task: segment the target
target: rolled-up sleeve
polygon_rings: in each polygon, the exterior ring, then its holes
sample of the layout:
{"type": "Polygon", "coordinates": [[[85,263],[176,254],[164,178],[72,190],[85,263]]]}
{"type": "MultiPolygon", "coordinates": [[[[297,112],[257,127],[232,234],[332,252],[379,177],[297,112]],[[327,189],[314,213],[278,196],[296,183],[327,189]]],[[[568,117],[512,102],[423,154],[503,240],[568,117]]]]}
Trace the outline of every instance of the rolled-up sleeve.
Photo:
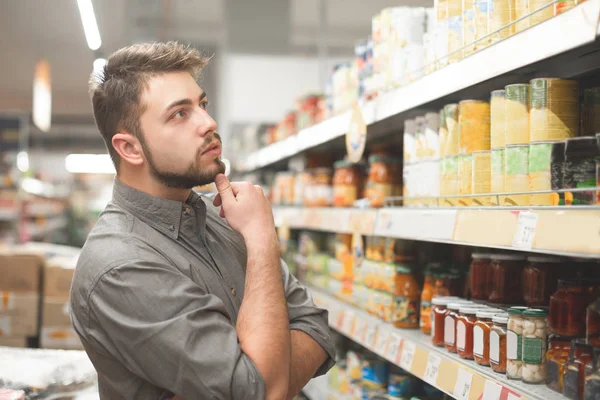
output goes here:
{"type": "Polygon", "coordinates": [[[95,344],[121,360],[134,374],[184,399],[262,399],[265,395],[264,382],[254,363],[240,349],[235,328],[232,324],[222,301],[199,286],[178,271],[158,262],[140,261],[131,261],[109,270],[97,282],[89,298],[89,331],[93,338],[95,330],[107,332],[111,341],[95,344]]]}
{"type": "Polygon", "coordinates": [[[285,262],[281,261],[290,322],[290,329],[302,331],[307,334],[323,348],[329,357],[316,372],[315,377],[325,374],[335,363],[336,352],[330,329],[328,323],[328,311],[315,305],[307,288],[302,285],[290,272],[285,262]]]}

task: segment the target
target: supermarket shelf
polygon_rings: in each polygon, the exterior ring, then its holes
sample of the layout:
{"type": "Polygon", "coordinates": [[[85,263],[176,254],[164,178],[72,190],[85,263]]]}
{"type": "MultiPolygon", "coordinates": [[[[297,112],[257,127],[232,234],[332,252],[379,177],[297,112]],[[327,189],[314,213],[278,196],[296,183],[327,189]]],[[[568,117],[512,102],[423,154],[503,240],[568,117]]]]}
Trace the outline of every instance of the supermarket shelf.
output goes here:
{"type": "Polygon", "coordinates": [[[38,237],[46,235],[54,231],[62,229],[67,226],[67,222],[66,218],[55,218],[57,219],[51,220],[39,228],[36,224],[32,224],[28,226],[26,233],[31,237],[38,237]]]}
{"type": "Polygon", "coordinates": [[[399,329],[381,320],[318,289],[311,289],[314,300],[318,306],[328,309],[330,326],[344,335],[451,396],[460,400],[497,400],[501,399],[556,400],[565,400],[562,395],[552,391],[544,385],[532,385],[508,379],[504,375],[495,373],[489,368],[479,366],[475,362],[461,359],[442,348],[431,345],[429,336],[422,334],[419,330],[399,329]]]}
{"type": "Polygon", "coordinates": [[[19,214],[18,210],[9,208],[0,208],[0,222],[9,222],[18,220],[19,214]]]}
{"type": "Polygon", "coordinates": [[[276,226],[286,226],[291,229],[307,229],[341,233],[356,233],[405,239],[457,244],[512,250],[518,250],[577,257],[600,258],[600,207],[568,207],[494,208],[424,208],[392,207],[375,210],[315,208],[274,207],[276,226]]]}
{"type": "MultiPolygon", "coordinates": [[[[398,115],[442,99],[447,96],[487,82],[493,82],[494,78],[508,76],[504,79],[478,88],[472,95],[480,96],[484,93],[489,96],[489,91],[528,76],[533,71],[521,71],[525,68],[594,42],[600,33],[598,19],[600,12],[600,0],[588,0],[569,11],[501,41],[461,60],[438,70],[406,86],[385,93],[361,106],[366,125],[373,125],[398,115]]],[[[301,131],[297,135],[266,147],[249,155],[245,161],[237,166],[238,172],[247,172],[266,167],[323,144],[344,136],[349,126],[352,112],[348,111],[301,131]]],[[[559,72],[562,77],[570,77],[584,73],[597,68],[598,62],[593,57],[596,49],[587,49],[581,54],[570,54],[567,60],[555,60],[556,65],[537,68],[536,73],[555,75],[559,72]]],[[[392,123],[383,123],[377,133],[382,129],[390,133],[401,127],[401,122],[394,119],[392,123]]]]}

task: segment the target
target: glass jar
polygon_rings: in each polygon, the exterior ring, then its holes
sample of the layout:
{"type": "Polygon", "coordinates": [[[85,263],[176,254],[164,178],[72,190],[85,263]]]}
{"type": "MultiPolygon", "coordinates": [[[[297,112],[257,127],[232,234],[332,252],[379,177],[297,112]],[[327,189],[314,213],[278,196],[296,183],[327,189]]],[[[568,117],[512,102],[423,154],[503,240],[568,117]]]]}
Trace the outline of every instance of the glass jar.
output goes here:
{"type": "Polygon", "coordinates": [[[369,174],[365,190],[365,196],[369,201],[371,207],[376,208],[383,207],[385,198],[394,196],[395,192],[395,184],[399,178],[394,175],[398,175],[398,170],[399,160],[393,158],[382,156],[373,155],[369,157],[369,174]]]}
{"type": "Polygon", "coordinates": [[[517,304],[522,302],[522,297],[521,280],[514,277],[521,277],[525,259],[525,257],[520,255],[514,255],[496,254],[492,256],[492,269],[493,281],[492,290],[489,297],[489,302],[504,304],[517,304]]]}
{"type": "Polygon", "coordinates": [[[400,328],[419,328],[419,318],[420,288],[411,268],[403,265],[397,265],[395,270],[394,285],[394,291],[395,301],[393,322],[395,327],[400,328]]]}
{"type": "Polygon", "coordinates": [[[448,303],[458,300],[456,298],[448,297],[435,297],[432,299],[431,322],[431,330],[432,344],[436,346],[440,347],[444,346],[444,339],[445,319],[447,308],[448,303]]]}
{"type": "Polygon", "coordinates": [[[550,335],[548,341],[548,350],[546,353],[546,386],[557,392],[562,393],[563,385],[563,369],[568,360],[570,351],[572,338],[555,335],[550,335]]]}
{"type": "Polygon", "coordinates": [[[548,306],[551,295],[556,291],[557,283],[557,274],[564,262],[562,258],[545,256],[532,256],[527,258],[527,264],[523,270],[522,277],[522,286],[523,300],[527,306],[532,307],[548,306]]]}
{"type": "Polygon", "coordinates": [[[582,339],[577,339],[572,341],[571,346],[571,350],[569,354],[569,358],[565,366],[563,374],[563,395],[571,399],[577,400],[583,398],[585,379],[585,365],[593,360],[593,346],[589,345],[582,339]]]}
{"type": "Polygon", "coordinates": [[[307,172],[300,172],[295,176],[294,183],[294,199],[293,204],[297,206],[301,206],[305,205],[304,203],[304,199],[307,188],[311,185],[312,181],[312,175],[307,172]]]}
{"type": "Polygon", "coordinates": [[[506,356],[507,360],[507,365],[506,369],[507,377],[511,379],[521,379],[522,359],[522,345],[523,323],[524,322],[523,313],[528,307],[512,307],[508,309],[509,318],[508,323],[506,356]]]}
{"type": "Polygon", "coordinates": [[[434,279],[434,274],[430,269],[426,269],[423,288],[421,293],[420,308],[420,318],[419,323],[420,329],[424,334],[429,335],[431,332],[431,310],[434,287],[433,285],[434,279]]]}
{"type": "Polygon", "coordinates": [[[362,197],[362,177],[359,165],[345,160],[335,162],[334,167],[335,171],[333,177],[333,207],[352,207],[355,201],[362,197]]]}
{"type": "Polygon", "coordinates": [[[600,346],[600,297],[592,303],[587,307],[586,318],[586,339],[588,343],[594,346],[600,346]]]}
{"type": "Polygon", "coordinates": [[[456,323],[458,316],[458,312],[461,306],[475,303],[468,301],[459,301],[457,302],[452,302],[447,305],[447,309],[444,320],[444,345],[449,352],[455,353],[457,352],[456,343],[456,323]]]}
{"type": "Polygon", "coordinates": [[[586,366],[585,374],[584,393],[583,400],[597,400],[600,396],[600,348],[595,347],[594,350],[594,357],[593,361],[586,366]]]}
{"type": "Polygon", "coordinates": [[[330,168],[315,168],[312,172],[312,182],[307,188],[305,199],[305,205],[309,207],[326,207],[331,206],[333,194],[332,179],[332,173],[330,168]]]}
{"type": "Polygon", "coordinates": [[[468,305],[459,308],[459,314],[456,321],[456,348],[459,356],[464,359],[473,359],[473,353],[474,341],[473,334],[474,325],[477,319],[476,314],[478,310],[485,309],[489,307],[478,305],[468,305]]]}
{"type": "Polygon", "coordinates": [[[584,337],[586,333],[586,314],[587,306],[595,300],[598,296],[598,288],[594,281],[578,279],[580,280],[559,280],[557,291],[550,297],[550,332],[563,336],[584,337]]]}
{"type": "Polygon", "coordinates": [[[505,373],[507,368],[506,349],[507,334],[508,314],[497,314],[492,319],[493,325],[490,334],[490,366],[495,373],[505,373]]]}
{"type": "Polygon", "coordinates": [[[499,309],[482,309],[476,311],[476,317],[477,319],[474,325],[473,332],[473,355],[474,359],[479,365],[486,366],[490,366],[489,350],[490,344],[490,334],[493,324],[492,320],[494,316],[503,312],[499,309]]]}
{"type": "Polygon", "coordinates": [[[476,253],[472,253],[472,261],[470,267],[470,284],[471,296],[473,299],[486,300],[489,298],[490,291],[493,284],[492,277],[491,256],[490,254],[476,253]]]}
{"type": "Polygon", "coordinates": [[[409,258],[414,258],[415,250],[415,241],[391,238],[385,238],[384,242],[384,261],[389,262],[394,262],[403,261],[409,258]]]}
{"type": "Polygon", "coordinates": [[[523,312],[523,316],[522,361],[522,381],[529,383],[541,383],[546,381],[546,366],[547,334],[548,334],[547,321],[548,313],[541,309],[530,309],[523,312]]]}
{"type": "Polygon", "coordinates": [[[441,273],[436,275],[434,278],[434,296],[452,296],[452,284],[448,273],[441,273]]]}

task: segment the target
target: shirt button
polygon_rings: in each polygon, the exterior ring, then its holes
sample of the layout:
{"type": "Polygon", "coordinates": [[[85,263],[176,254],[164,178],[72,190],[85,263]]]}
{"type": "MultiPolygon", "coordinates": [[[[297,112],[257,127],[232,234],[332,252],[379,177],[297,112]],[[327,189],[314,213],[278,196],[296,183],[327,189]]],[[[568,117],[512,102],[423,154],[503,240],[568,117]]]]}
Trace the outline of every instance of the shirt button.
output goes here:
{"type": "Polygon", "coordinates": [[[237,293],[234,287],[233,289],[232,287],[231,292],[233,296],[236,296],[236,292],[237,293]]]}
{"type": "Polygon", "coordinates": [[[189,215],[191,211],[189,207],[187,207],[184,209],[184,213],[187,215],[189,215]]]}
{"type": "Polygon", "coordinates": [[[172,225],[168,227],[170,228],[169,229],[172,231],[176,230],[174,229],[176,228],[172,225]]]}

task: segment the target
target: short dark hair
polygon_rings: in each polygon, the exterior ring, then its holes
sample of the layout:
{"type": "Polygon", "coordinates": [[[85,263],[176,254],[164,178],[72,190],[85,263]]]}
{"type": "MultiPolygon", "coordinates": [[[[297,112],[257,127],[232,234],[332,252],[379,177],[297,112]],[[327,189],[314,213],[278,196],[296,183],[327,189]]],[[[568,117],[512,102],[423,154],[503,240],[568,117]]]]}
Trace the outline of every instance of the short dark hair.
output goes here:
{"type": "Polygon", "coordinates": [[[117,171],[120,163],[120,158],[112,145],[112,138],[119,130],[123,129],[137,137],[141,137],[140,118],[144,111],[145,105],[141,103],[140,99],[143,88],[147,83],[149,77],[171,72],[189,72],[197,81],[210,58],[202,54],[197,49],[175,42],[171,41],[164,43],[155,43],[137,44],[122,48],[111,55],[106,65],[101,71],[92,74],[89,84],[89,88],[96,124],[106,144],[109,153],[117,171]]]}

